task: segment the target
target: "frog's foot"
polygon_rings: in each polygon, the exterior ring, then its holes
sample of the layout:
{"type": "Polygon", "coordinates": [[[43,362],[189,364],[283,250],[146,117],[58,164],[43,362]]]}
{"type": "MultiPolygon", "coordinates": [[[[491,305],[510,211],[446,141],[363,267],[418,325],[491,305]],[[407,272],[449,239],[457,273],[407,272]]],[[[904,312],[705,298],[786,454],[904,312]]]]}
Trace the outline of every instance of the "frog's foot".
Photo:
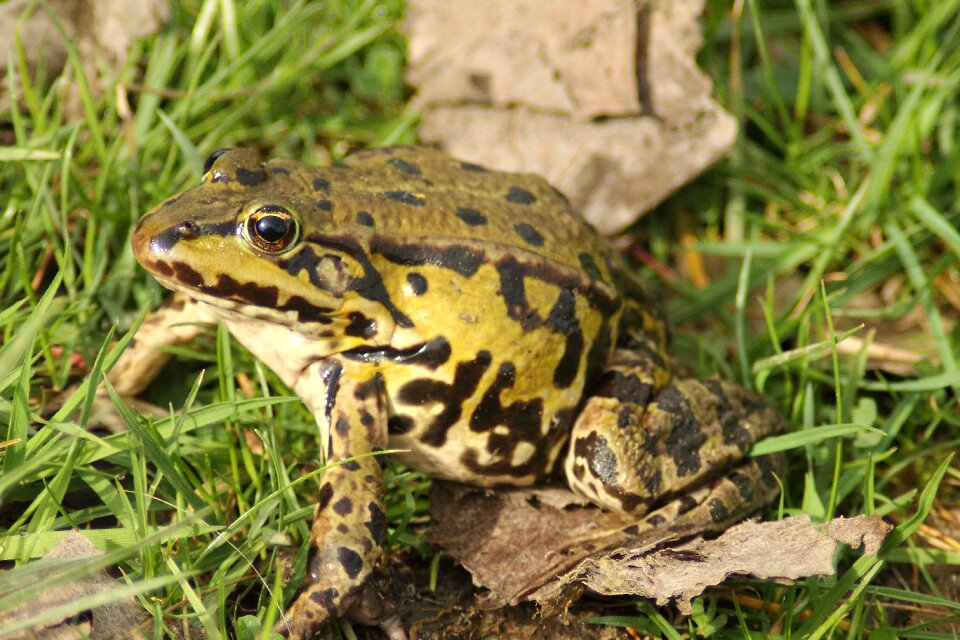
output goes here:
{"type": "MultiPolygon", "coordinates": [[[[633,353],[640,365],[635,376],[622,368],[603,378],[596,394],[589,398],[574,427],[565,467],[568,482],[575,491],[607,509],[641,517],[651,505],[663,504],[673,498],[680,498],[680,511],[687,511],[700,502],[722,497],[716,513],[731,512],[731,501],[752,502],[754,510],[770,498],[767,491],[753,490],[753,478],[759,477],[771,482],[772,463],[764,460],[735,469],[754,443],[769,434],[784,430],[785,420],[758,396],[734,384],[715,379],[682,379],[661,387],[649,374],[657,369],[644,364],[642,354],[633,353]],[[721,493],[691,501],[696,489],[707,486],[728,472],[727,476],[716,486],[733,487],[737,490],[718,489],[721,493]]],[[[628,360],[628,356],[621,354],[613,362],[628,360]]]]}
{"type": "MultiPolygon", "coordinates": [[[[310,598],[310,592],[304,591],[295,603],[284,615],[285,619],[274,627],[274,631],[292,640],[306,640],[315,636],[331,617],[311,616],[316,608],[315,601],[303,602],[299,598],[310,598]]],[[[384,614],[371,618],[369,609],[361,604],[362,613],[358,613],[358,609],[353,609],[346,612],[341,616],[367,626],[380,626],[389,640],[409,640],[409,637],[399,616],[394,613],[388,613],[379,600],[379,596],[366,586],[363,593],[372,592],[371,598],[376,598],[378,602],[377,610],[384,614]]],[[[360,600],[369,599],[364,594],[360,600]]]]}

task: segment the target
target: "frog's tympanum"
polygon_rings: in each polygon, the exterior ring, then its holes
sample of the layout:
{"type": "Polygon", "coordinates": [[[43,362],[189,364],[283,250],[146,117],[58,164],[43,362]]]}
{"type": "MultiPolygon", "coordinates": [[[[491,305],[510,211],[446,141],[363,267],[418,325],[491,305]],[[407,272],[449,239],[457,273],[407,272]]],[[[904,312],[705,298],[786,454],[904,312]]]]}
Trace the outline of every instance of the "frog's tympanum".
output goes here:
{"type": "Polygon", "coordinates": [[[367,455],[387,448],[405,451],[391,456],[434,477],[488,487],[530,485],[550,475],[561,458],[568,485],[600,506],[640,518],[653,506],[675,501],[688,521],[719,529],[767,499],[774,482],[769,460],[744,458],[754,441],[782,428],[783,420],[753,393],[718,379],[670,379],[664,326],[655,304],[618,257],[555,189],[538,176],[494,172],[425,148],[388,148],[356,153],[337,166],[320,168],[285,160],[263,162],[250,150],[218,150],[207,161],[202,184],[160,204],[137,223],[132,241],[137,260],[165,286],[190,296],[288,384],[314,413],[327,463],[312,528],[306,580],[280,627],[289,637],[308,637],[333,617],[347,616],[365,623],[380,623],[394,637],[404,637],[403,628],[365,585],[385,543],[382,456],[367,455]]]}

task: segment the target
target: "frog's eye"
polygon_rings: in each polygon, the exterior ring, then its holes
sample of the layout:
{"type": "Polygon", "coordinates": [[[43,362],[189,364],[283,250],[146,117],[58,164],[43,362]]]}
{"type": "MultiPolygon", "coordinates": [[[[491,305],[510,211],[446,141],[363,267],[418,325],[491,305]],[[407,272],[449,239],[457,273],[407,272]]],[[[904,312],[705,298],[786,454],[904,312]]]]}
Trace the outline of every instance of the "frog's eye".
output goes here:
{"type": "Polygon", "coordinates": [[[272,253],[280,253],[292,246],[297,239],[299,232],[299,225],[297,219],[283,207],[275,205],[267,205],[259,208],[252,212],[242,226],[243,236],[256,248],[262,251],[272,253]]]}
{"type": "Polygon", "coordinates": [[[216,160],[231,150],[230,148],[223,148],[214,151],[208,156],[204,162],[203,169],[203,174],[209,172],[216,160]]]}

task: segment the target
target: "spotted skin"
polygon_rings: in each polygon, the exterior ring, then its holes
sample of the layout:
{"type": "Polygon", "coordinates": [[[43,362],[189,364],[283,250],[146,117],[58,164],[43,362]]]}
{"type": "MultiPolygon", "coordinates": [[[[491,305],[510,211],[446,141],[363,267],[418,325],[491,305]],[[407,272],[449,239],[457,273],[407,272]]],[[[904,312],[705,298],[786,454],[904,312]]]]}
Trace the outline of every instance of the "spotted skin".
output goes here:
{"type": "Polygon", "coordinates": [[[776,459],[739,463],[755,440],[785,427],[782,419],[755,396],[731,384],[713,380],[671,380],[666,332],[656,303],[614,253],[551,186],[538,176],[494,172],[425,148],[387,148],[353,154],[340,166],[320,168],[280,159],[264,163],[250,150],[229,150],[210,156],[202,185],[164,201],[140,220],[131,238],[136,258],[163,284],[195,299],[185,307],[219,320],[302,398],[316,417],[327,464],[311,534],[307,579],[279,629],[292,638],[307,638],[331,618],[343,616],[383,625],[393,638],[404,637],[398,622],[364,586],[383,545],[382,475],[373,452],[386,447],[402,450],[395,458],[433,476],[482,486],[531,485],[551,474],[566,446],[564,465],[570,487],[602,505],[638,517],[638,527],[722,528],[771,498],[776,459]]]}

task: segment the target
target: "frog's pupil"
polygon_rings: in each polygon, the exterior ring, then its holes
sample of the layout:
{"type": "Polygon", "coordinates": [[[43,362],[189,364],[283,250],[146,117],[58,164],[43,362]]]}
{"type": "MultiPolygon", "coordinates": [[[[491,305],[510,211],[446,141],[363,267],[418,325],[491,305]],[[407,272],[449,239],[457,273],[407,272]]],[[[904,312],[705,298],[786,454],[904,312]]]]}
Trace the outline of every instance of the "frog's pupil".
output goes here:
{"type": "Polygon", "coordinates": [[[271,243],[276,243],[283,239],[287,234],[289,230],[289,219],[276,215],[266,215],[261,217],[256,221],[255,225],[257,233],[264,241],[271,243]]]}

